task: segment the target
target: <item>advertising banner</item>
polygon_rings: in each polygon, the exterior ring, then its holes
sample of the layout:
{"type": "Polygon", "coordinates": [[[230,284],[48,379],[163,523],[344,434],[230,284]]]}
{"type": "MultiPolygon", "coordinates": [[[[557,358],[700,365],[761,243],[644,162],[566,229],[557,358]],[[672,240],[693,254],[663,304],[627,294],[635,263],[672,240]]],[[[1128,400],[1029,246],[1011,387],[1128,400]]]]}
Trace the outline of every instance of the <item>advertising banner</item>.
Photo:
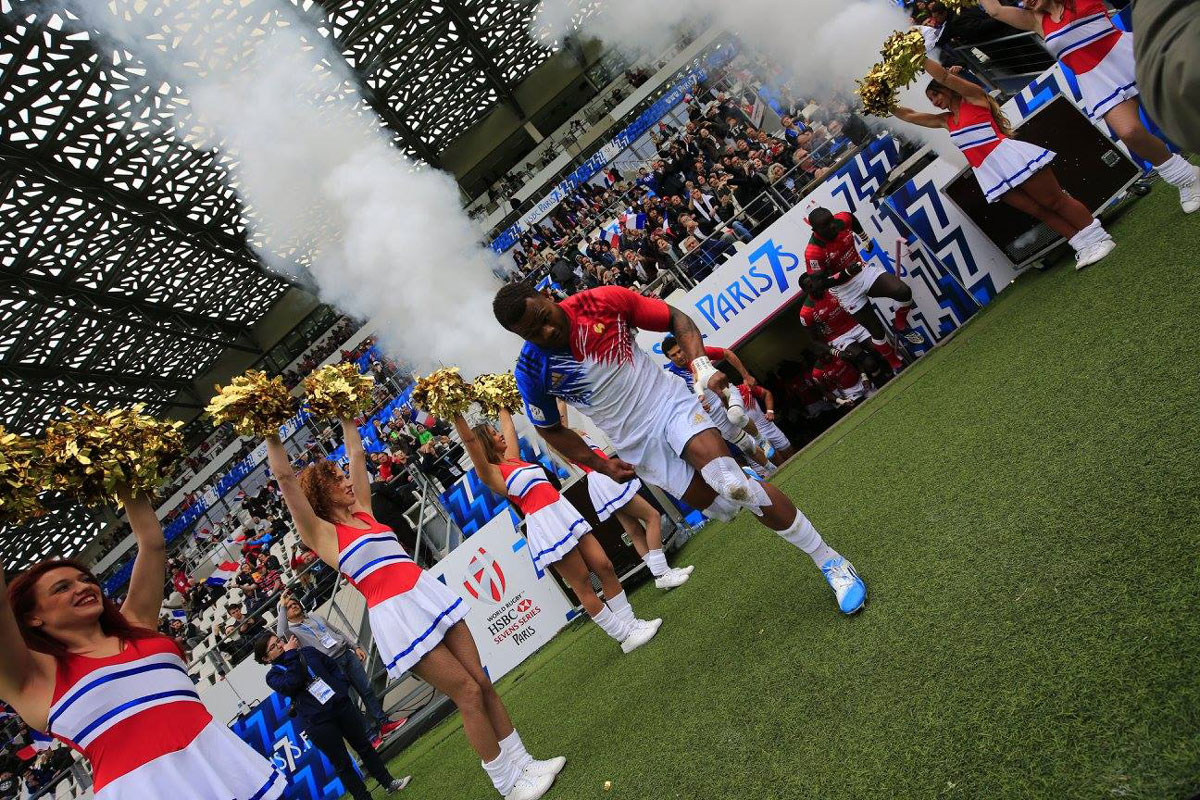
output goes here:
{"type": "MultiPolygon", "coordinates": [[[[895,141],[885,138],[876,141],[836,171],[824,183],[691,290],[670,295],[666,301],[690,314],[711,346],[736,347],[799,295],[799,276],[804,270],[804,253],[812,233],[806,217],[813,208],[823,206],[834,212],[853,212],[870,239],[869,247],[860,252],[864,260],[878,265],[902,278],[913,291],[915,307],[908,320],[925,335],[927,346],[912,348],[918,354],[954,330],[1016,276],[1011,263],[962,211],[942,198],[937,188],[957,170],[939,159],[906,186],[910,202],[899,208],[890,203],[877,204],[876,195],[900,160],[895,141]],[[918,238],[915,227],[924,235],[926,226],[936,228],[936,233],[918,238]],[[936,253],[925,244],[936,239],[936,253]]],[[[661,333],[642,332],[638,343],[649,352],[660,353],[661,333]]],[[[890,320],[895,308],[891,300],[874,301],[885,319],[890,320]]]]}
{"type": "Polygon", "coordinates": [[[494,681],[512,670],[554,637],[573,618],[573,606],[552,576],[535,567],[525,539],[515,529],[511,512],[504,510],[429,571],[470,604],[470,610],[466,620],[480,652],[482,664],[494,681]]]}
{"type": "Polygon", "coordinates": [[[232,731],[272,763],[287,779],[287,787],[283,795],[284,800],[328,800],[342,797],[345,791],[331,764],[321,751],[313,746],[295,719],[288,715],[289,699],[273,692],[246,716],[237,720],[230,726],[232,731]]]}

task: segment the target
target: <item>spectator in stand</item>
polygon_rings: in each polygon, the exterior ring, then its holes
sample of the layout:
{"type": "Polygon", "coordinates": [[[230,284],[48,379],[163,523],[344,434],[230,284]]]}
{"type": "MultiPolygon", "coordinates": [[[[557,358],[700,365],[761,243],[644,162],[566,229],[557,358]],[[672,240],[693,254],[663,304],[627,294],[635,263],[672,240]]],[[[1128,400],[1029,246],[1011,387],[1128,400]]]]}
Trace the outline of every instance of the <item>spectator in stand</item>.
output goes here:
{"type": "Polygon", "coordinates": [[[349,699],[346,677],[335,662],[315,648],[302,646],[295,636],[284,640],[274,635],[266,635],[257,640],[254,647],[255,658],[259,663],[272,665],[265,680],[272,689],[290,698],[294,710],[310,740],[330,761],[343,785],[355,800],[370,800],[371,795],[356,771],[346,746],[347,741],[360,756],[365,770],[390,793],[402,791],[412,778],[394,779],[369,740],[363,719],[349,699]]]}
{"type": "Polygon", "coordinates": [[[231,622],[243,636],[247,637],[252,641],[254,637],[266,627],[263,620],[257,617],[247,617],[244,612],[241,603],[235,602],[226,606],[231,622]]]}

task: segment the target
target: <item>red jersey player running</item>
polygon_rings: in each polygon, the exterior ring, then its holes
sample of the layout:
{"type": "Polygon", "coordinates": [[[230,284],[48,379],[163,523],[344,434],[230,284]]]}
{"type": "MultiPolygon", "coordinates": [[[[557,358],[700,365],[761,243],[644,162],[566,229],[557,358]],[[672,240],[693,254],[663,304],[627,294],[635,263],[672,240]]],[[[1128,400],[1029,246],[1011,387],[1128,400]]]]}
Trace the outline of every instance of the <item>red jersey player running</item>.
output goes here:
{"type": "Polygon", "coordinates": [[[813,558],[832,588],[843,613],[858,612],[866,599],[866,588],[849,561],[828,545],[803,513],[777,487],[749,479],[728,452],[724,440],[687,386],[661,368],[635,343],[634,328],[672,332],[690,360],[698,387],[723,392],[728,383],[705,356],[700,331],[691,317],[659,300],[646,298],[624,288],[609,286],[581,292],[558,304],[540,294],[526,282],[501,287],[492,306],[498,323],[526,340],[514,371],[530,419],[550,445],[568,458],[624,483],[638,474],[713,518],[731,520],[741,508],[749,508],[765,525],[813,558]],[[600,459],[577,434],[563,425],[554,399],[558,397],[588,416],[611,440],[619,458],[600,459]]]}
{"type": "Polygon", "coordinates": [[[807,271],[818,276],[846,310],[870,333],[872,345],[896,369],[899,362],[893,349],[887,341],[884,327],[869,306],[869,298],[888,297],[899,304],[893,323],[893,328],[912,344],[921,344],[924,340],[920,333],[909,328],[907,318],[913,304],[911,290],[904,282],[875,263],[863,263],[854,237],[864,233],[860,224],[848,211],[835,214],[823,207],[817,207],[808,215],[813,234],[805,252],[807,271]]]}
{"type": "Polygon", "coordinates": [[[748,418],[754,425],[760,436],[760,447],[766,449],[762,443],[770,444],[774,454],[769,454],[773,463],[778,466],[783,464],[796,451],[787,437],[775,424],[775,398],[773,393],[761,385],[744,382],[737,387],[741,394],[748,418]]]}
{"type": "Polygon", "coordinates": [[[838,357],[851,363],[870,378],[878,389],[891,378],[892,371],[903,366],[893,353],[885,366],[883,357],[876,351],[864,345],[872,339],[870,333],[851,315],[845,310],[834,296],[823,288],[819,277],[811,273],[800,276],[799,283],[806,296],[799,313],[802,322],[818,341],[826,343],[838,357]]]}

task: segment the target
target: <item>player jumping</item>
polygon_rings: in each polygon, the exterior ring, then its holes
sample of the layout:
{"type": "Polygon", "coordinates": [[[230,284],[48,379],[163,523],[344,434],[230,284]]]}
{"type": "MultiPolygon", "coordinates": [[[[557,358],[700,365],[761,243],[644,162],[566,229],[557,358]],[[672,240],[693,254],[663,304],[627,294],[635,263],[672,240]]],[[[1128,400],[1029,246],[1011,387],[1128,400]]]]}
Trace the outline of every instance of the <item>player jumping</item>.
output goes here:
{"type": "Polygon", "coordinates": [[[806,270],[826,279],[830,290],[846,310],[870,333],[872,345],[895,370],[902,366],[894,350],[887,341],[885,329],[869,305],[869,298],[890,298],[898,303],[893,325],[893,329],[913,345],[921,344],[924,340],[923,335],[909,327],[907,317],[913,306],[912,291],[903,281],[873,262],[862,262],[854,235],[865,235],[862,226],[852,214],[845,212],[834,214],[823,206],[811,210],[808,220],[814,232],[805,251],[806,270]]]}
{"type": "Polygon", "coordinates": [[[875,350],[865,346],[872,338],[868,330],[843,308],[836,297],[824,290],[822,277],[810,272],[799,277],[799,283],[806,296],[799,313],[802,322],[817,341],[824,342],[841,358],[851,363],[870,379],[877,389],[891,378],[893,370],[902,366],[893,351],[894,363],[885,363],[884,357],[875,350]]]}
{"type": "Polygon", "coordinates": [[[765,525],[811,557],[833,589],[841,612],[852,614],[863,608],[867,588],[849,561],[828,545],[803,513],[777,487],[752,480],[743,473],[696,397],[678,380],[664,371],[635,343],[635,329],[673,332],[691,364],[698,386],[724,392],[728,383],[705,355],[700,330],[689,316],[657,299],[646,298],[622,287],[608,286],[580,292],[559,304],[542,296],[528,283],[513,283],[499,289],[492,308],[500,325],[526,339],[514,372],[531,421],[550,444],[568,458],[622,482],[632,480],[636,469],[644,480],[662,487],[711,518],[731,521],[741,508],[749,508],[765,525]],[[559,397],[586,415],[611,439],[619,458],[601,459],[578,435],[563,425],[553,398],[559,397]]]}

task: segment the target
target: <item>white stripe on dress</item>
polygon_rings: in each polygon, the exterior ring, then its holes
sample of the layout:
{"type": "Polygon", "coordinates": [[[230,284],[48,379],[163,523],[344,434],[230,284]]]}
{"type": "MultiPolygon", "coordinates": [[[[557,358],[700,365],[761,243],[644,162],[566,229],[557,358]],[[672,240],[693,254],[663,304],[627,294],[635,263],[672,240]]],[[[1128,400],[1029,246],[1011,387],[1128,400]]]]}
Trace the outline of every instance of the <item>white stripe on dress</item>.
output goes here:
{"type": "Polygon", "coordinates": [[[48,727],[52,732],[73,742],[84,749],[100,735],[119,722],[152,707],[182,701],[199,702],[199,697],[182,661],[176,654],[163,653],[151,655],[128,662],[99,669],[83,677],[57,702],[51,707],[48,727]]]}
{"type": "Polygon", "coordinates": [[[517,497],[522,497],[532,488],[540,483],[549,484],[541,467],[531,465],[517,469],[510,474],[506,481],[506,488],[510,496],[517,497]]]}
{"type": "Polygon", "coordinates": [[[1099,13],[1076,20],[1058,31],[1045,37],[1045,46],[1056,58],[1060,58],[1106,36],[1117,30],[1112,24],[1106,14],[1099,13]]]}
{"type": "Polygon", "coordinates": [[[358,538],[349,544],[339,555],[339,570],[353,581],[358,582],[380,568],[388,565],[412,560],[391,532],[379,532],[358,538]]]}

